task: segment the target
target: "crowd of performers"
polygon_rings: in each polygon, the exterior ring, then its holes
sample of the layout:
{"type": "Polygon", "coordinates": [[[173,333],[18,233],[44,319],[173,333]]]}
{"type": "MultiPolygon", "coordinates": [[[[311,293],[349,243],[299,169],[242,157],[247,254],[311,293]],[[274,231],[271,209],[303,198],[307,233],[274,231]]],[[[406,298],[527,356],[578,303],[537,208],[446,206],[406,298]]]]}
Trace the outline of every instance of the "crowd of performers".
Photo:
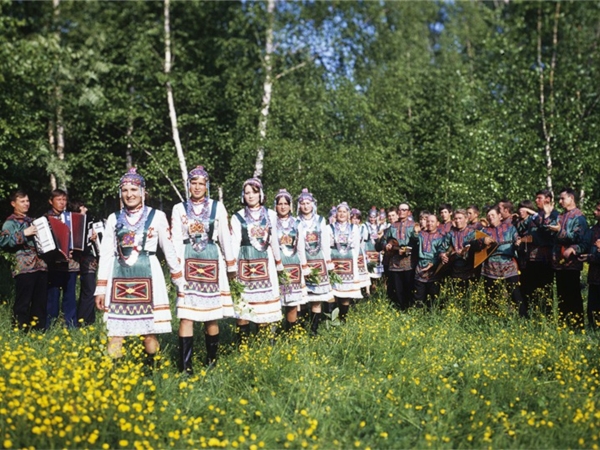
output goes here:
{"type": "MultiPolygon", "coordinates": [[[[538,191],[535,202],[523,201],[516,208],[508,200],[488,208],[482,219],[475,205],[453,211],[450,205],[442,204],[436,214],[422,210],[416,219],[407,203],[381,211],[373,206],[363,224],[361,212],[342,202],[331,210],[327,218],[317,213],[317,200],[306,188],[296,197],[283,188],[275,196],[273,209],[267,209],[261,180],[252,177],[242,184],[241,209],[229,216],[223,204],[210,198],[210,175],[200,165],[188,174],[188,200],[174,206],[170,222],[165,213],[145,205],[145,179],[132,168],[120,179],[119,192],[122,208],[106,219],[98,255],[84,251],[61,260],[37,252],[34,240],[37,230],[28,214],[30,204],[26,193],[18,191],[9,198],[14,211],[1,228],[0,247],[16,254],[14,320],[18,327],[44,329],[58,317],[61,291],[63,313],[67,327],[94,323],[94,306],[103,312],[108,338],[108,352],[114,358],[120,357],[125,336],[143,336],[147,360],[150,365],[159,348],[157,334],[172,332],[168,289],[156,251],[160,246],[177,291],[176,310],[179,326],[180,371],[193,372],[194,322],[203,322],[207,366],[216,363],[219,344],[219,319],[236,318],[238,342],[246,340],[252,323],[264,328],[283,322],[283,328],[289,332],[300,325],[299,315],[306,315],[310,333],[316,335],[324,313],[336,308],[343,323],[353,301],[368,297],[374,278],[386,277],[388,299],[402,311],[411,307],[430,308],[438,295],[442,281],[467,290],[481,278],[489,301],[505,300],[525,318],[534,300],[542,306],[552,299],[554,281],[557,289],[559,314],[576,326],[583,326],[584,316],[580,279],[584,261],[589,263],[587,321],[593,327],[600,318],[600,202],[593,211],[597,222],[591,229],[576,203],[574,190],[564,188],[559,195],[560,213],[554,207],[553,194],[547,190],[538,191]],[[81,298],[76,302],[75,285],[80,274],[81,298]]],[[[67,193],[55,189],[50,198],[50,215],[68,223],[67,193]]],[[[85,213],[85,207],[80,201],[70,205],[73,211],[85,213]]]]}

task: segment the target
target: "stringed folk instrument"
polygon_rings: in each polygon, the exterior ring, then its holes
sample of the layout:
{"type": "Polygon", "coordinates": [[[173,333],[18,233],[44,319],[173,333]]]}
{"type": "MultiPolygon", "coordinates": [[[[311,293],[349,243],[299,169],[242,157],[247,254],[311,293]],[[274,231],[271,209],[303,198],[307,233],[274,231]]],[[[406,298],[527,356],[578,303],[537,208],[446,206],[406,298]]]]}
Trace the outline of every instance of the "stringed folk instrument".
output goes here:
{"type": "Polygon", "coordinates": [[[454,260],[458,257],[464,258],[468,253],[470,249],[470,245],[466,245],[460,252],[457,252],[454,247],[455,246],[450,246],[446,252],[445,252],[448,257],[448,262],[446,263],[439,262],[435,270],[434,275],[438,275],[441,272],[446,270],[450,268],[454,260]]]}
{"type": "MultiPolygon", "coordinates": [[[[509,241],[493,242],[486,246],[482,249],[474,253],[474,261],[473,268],[476,268],[480,265],[491,256],[495,253],[499,246],[507,244],[512,244],[516,243],[512,240],[509,241]]],[[[489,236],[483,232],[475,230],[475,239],[481,239],[489,236]]],[[[521,242],[531,243],[533,241],[532,236],[525,236],[520,238],[521,242]]]]}
{"type": "Polygon", "coordinates": [[[388,238],[386,244],[386,248],[388,243],[392,245],[391,250],[386,250],[384,255],[386,259],[392,258],[393,256],[398,255],[400,250],[404,250],[405,255],[409,256],[412,249],[412,247],[400,245],[397,239],[393,238],[388,238]]]}

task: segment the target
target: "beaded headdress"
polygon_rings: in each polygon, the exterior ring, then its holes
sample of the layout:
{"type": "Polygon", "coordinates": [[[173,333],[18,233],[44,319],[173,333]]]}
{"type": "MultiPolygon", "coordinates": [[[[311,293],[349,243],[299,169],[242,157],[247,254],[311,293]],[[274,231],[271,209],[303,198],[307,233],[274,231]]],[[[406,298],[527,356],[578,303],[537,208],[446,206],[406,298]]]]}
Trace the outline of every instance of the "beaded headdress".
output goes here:
{"type": "Polygon", "coordinates": [[[274,204],[276,206],[280,198],[285,198],[290,206],[292,205],[292,197],[290,193],[285,189],[280,189],[276,195],[275,197],[274,204]]]}
{"type": "Polygon", "coordinates": [[[244,183],[242,188],[241,199],[241,203],[245,205],[244,195],[245,187],[249,185],[254,187],[258,189],[260,194],[260,205],[264,204],[264,199],[265,199],[264,195],[263,186],[261,180],[258,178],[254,177],[254,178],[247,179],[244,183]]]}
{"type": "Polygon", "coordinates": [[[361,215],[361,211],[356,208],[352,208],[350,212],[351,216],[354,217],[352,216],[357,216],[361,215]]]}
{"type": "Polygon", "coordinates": [[[373,205],[369,212],[368,216],[371,218],[372,217],[376,218],[378,215],[378,211],[376,207],[374,206],[373,205]]]}
{"type": "Polygon", "coordinates": [[[129,184],[139,187],[143,189],[145,188],[145,180],[142,176],[137,173],[137,168],[133,167],[128,170],[126,174],[122,176],[119,182],[119,187],[129,184]]]}
{"type": "Polygon", "coordinates": [[[347,203],[348,202],[342,202],[336,206],[336,211],[342,208],[344,208],[348,211],[351,211],[351,209],[347,203]]]}
{"type": "Polygon", "coordinates": [[[303,201],[309,201],[313,203],[313,209],[312,213],[316,215],[317,209],[317,201],[316,199],[311,192],[309,192],[307,188],[303,188],[300,194],[297,199],[297,205],[298,215],[299,213],[300,203],[303,201]]]}
{"type": "MultiPolygon", "coordinates": [[[[118,194],[120,199],[122,198],[122,194],[121,190],[123,186],[130,185],[139,187],[141,192],[142,205],[145,205],[145,179],[141,175],[137,173],[137,169],[135,167],[131,167],[121,178],[119,182],[119,187],[118,194]]],[[[121,202],[121,208],[123,205],[121,202]]]]}
{"type": "Polygon", "coordinates": [[[336,206],[332,206],[332,207],[329,212],[329,217],[335,216],[337,213],[337,208],[336,206]]]}
{"type": "Polygon", "coordinates": [[[193,179],[201,177],[205,179],[207,192],[206,193],[206,198],[210,198],[210,180],[209,176],[207,172],[203,166],[197,166],[189,172],[187,181],[188,197],[190,192],[190,183],[193,179]]]}

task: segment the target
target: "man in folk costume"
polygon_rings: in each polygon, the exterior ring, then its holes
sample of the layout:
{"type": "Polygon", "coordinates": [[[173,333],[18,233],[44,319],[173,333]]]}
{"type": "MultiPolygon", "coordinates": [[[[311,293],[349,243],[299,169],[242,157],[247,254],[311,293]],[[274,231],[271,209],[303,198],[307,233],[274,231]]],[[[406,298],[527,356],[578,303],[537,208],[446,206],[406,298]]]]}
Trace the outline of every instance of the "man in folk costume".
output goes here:
{"type": "Polygon", "coordinates": [[[304,276],[310,274],[306,259],[304,236],[298,229],[298,220],[292,215],[291,210],[293,202],[291,194],[285,189],[280,189],[275,198],[275,208],[277,215],[276,228],[282,261],[285,271],[282,283],[280,280],[280,294],[285,311],[286,319],[284,327],[285,331],[292,331],[298,324],[298,311],[300,307],[308,302],[307,295],[307,290],[304,276]]]}
{"type": "Polygon", "coordinates": [[[390,298],[395,305],[401,310],[405,310],[412,304],[413,296],[412,292],[414,285],[414,267],[411,254],[412,246],[416,244],[413,238],[415,221],[411,219],[409,214],[410,208],[407,203],[402,203],[397,212],[398,220],[390,225],[379,242],[378,247],[386,251],[386,255],[389,259],[388,280],[388,295],[393,294],[390,298]]]}
{"type": "Polygon", "coordinates": [[[10,195],[10,202],[14,212],[5,220],[0,233],[0,248],[15,255],[16,261],[12,274],[15,280],[15,301],[13,307],[13,324],[22,330],[35,329],[41,330],[45,328],[47,316],[47,263],[38,256],[34,238],[37,233],[37,229],[33,224],[33,219],[27,215],[30,207],[30,202],[28,196],[24,191],[19,190],[10,195]]]}
{"type": "Polygon", "coordinates": [[[459,289],[466,291],[469,287],[471,282],[475,280],[476,274],[473,265],[473,259],[470,253],[470,242],[475,239],[475,231],[467,226],[467,212],[463,209],[458,209],[454,211],[454,225],[445,236],[443,250],[440,257],[443,264],[448,264],[449,274],[454,285],[459,289]]]}
{"type": "Polygon", "coordinates": [[[238,342],[242,342],[250,334],[250,322],[254,322],[261,327],[265,327],[272,323],[281,321],[282,317],[278,277],[278,273],[284,270],[281,260],[276,224],[277,219],[275,211],[267,209],[264,205],[265,199],[262,182],[257,178],[252,178],[245,181],[242,188],[242,195],[241,199],[244,207],[232,216],[231,223],[233,250],[238,262],[237,279],[244,287],[239,305],[234,305],[234,314],[237,319],[238,333],[238,342]]]}
{"type": "Polygon", "coordinates": [[[559,202],[564,211],[558,216],[558,224],[547,227],[555,233],[553,251],[553,264],[555,271],[558,300],[558,310],[564,320],[570,321],[577,327],[583,327],[583,301],[580,284],[580,279],[583,263],[579,261],[578,256],[587,252],[588,246],[588,225],[585,217],[576,205],[576,195],[573,189],[565,188],[560,191],[559,202]]]}
{"type": "Polygon", "coordinates": [[[180,321],[179,332],[180,370],[189,374],[193,373],[193,334],[194,322],[203,322],[206,353],[205,364],[209,366],[216,364],[219,342],[219,319],[233,316],[233,306],[227,273],[235,274],[235,264],[226,210],[222,203],[210,198],[210,179],[208,173],[201,165],[189,172],[187,182],[188,200],[174,206],[171,219],[173,242],[183,269],[186,283],[183,295],[177,299],[177,316],[180,321]]]}
{"type": "Polygon", "coordinates": [[[427,217],[426,224],[426,228],[420,231],[420,225],[414,226],[414,234],[418,242],[417,253],[418,251],[418,261],[415,270],[415,306],[432,308],[434,299],[438,296],[440,291],[439,282],[439,277],[436,273],[436,269],[440,261],[440,254],[443,248],[444,242],[444,235],[439,229],[436,215],[431,214],[427,217]]]}
{"type": "Polygon", "coordinates": [[[597,222],[589,231],[589,236],[587,241],[590,245],[589,255],[581,255],[580,260],[589,262],[588,280],[588,293],[587,312],[588,324],[592,329],[597,330],[600,326],[600,201],[595,205],[594,216],[597,222]]]}
{"type": "Polygon", "coordinates": [[[311,310],[311,321],[310,328],[313,335],[317,334],[322,314],[322,303],[329,303],[334,301],[333,293],[328,274],[334,268],[331,260],[330,235],[325,219],[317,214],[317,200],[305,187],[297,198],[299,223],[298,232],[303,238],[305,246],[305,252],[308,268],[316,274],[306,279],[306,284],[308,293],[307,297],[311,310]]]}
{"type": "Polygon", "coordinates": [[[445,234],[449,232],[453,224],[452,219],[452,205],[445,203],[440,204],[438,209],[439,215],[440,223],[438,227],[439,231],[443,234],[445,234]]]}
{"type": "Polygon", "coordinates": [[[476,204],[471,204],[466,208],[467,216],[467,226],[472,229],[480,231],[484,228],[483,220],[479,218],[479,208],[476,204]]]}
{"type": "Polygon", "coordinates": [[[553,193],[547,189],[543,189],[537,192],[535,202],[537,207],[537,211],[532,210],[526,211],[530,214],[518,224],[517,229],[525,243],[520,246],[526,248],[525,259],[521,272],[521,283],[523,296],[526,304],[531,305],[535,298],[541,296],[540,303],[544,313],[552,313],[554,273],[552,263],[552,254],[554,235],[550,228],[558,223],[559,212],[553,207],[553,193]]]}
{"type": "MultiPolygon", "coordinates": [[[[78,254],[75,259],[71,245],[72,237],[69,230],[69,252],[66,256],[57,250],[45,254],[44,258],[48,264],[47,324],[47,328],[58,319],[61,303],[61,293],[62,295],[62,310],[67,327],[75,327],[77,322],[77,303],[76,292],[77,276],[80,269],[78,254]]],[[[68,197],[66,192],[60,189],[51,191],[49,202],[52,208],[44,215],[59,220],[69,228],[72,220],[72,214],[67,209],[68,197]]]]}
{"type": "Polygon", "coordinates": [[[167,290],[162,269],[156,253],[159,244],[164,254],[171,274],[172,281],[181,293],[185,282],[171,237],[169,225],[165,213],[144,205],[145,187],[145,179],[132,168],[120,179],[119,188],[122,209],[108,217],[101,246],[95,302],[98,309],[103,311],[108,333],[108,352],[111,357],[118,358],[122,356],[122,343],[125,336],[143,336],[147,364],[153,367],[155,355],[159,349],[157,334],[171,332],[171,315],[167,290]]]}
{"type": "Polygon", "coordinates": [[[487,219],[490,225],[484,228],[485,237],[471,242],[476,251],[486,246],[497,246],[494,252],[483,263],[482,273],[486,295],[489,304],[497,304],[497,300],[504,298],[506,294],[500,289],[505,288],[516,307],[520,307],[522,299],[519,283],[518,267],[516,257],[516,249],[520,243],[520,239],[516,229],[510,221],[502,220],[498,207],[494,206],[488,210],[487,219]]]}
{"type": "Polygon", "coordinates": [[[334,267],[333,271],[340,276],[342,281],[333,285],[334,293],[338,303],[340,321],[345,322],[349,308],[351,299],[361,299],[361,281],[359,276],[358,261],[358,254],[360,250],[360,239],[359,228],[353,225],[350,221],[350,208],[346,202],[343,202],[337,206],[336,221],[330,227],[331,256],[334,267]]]}

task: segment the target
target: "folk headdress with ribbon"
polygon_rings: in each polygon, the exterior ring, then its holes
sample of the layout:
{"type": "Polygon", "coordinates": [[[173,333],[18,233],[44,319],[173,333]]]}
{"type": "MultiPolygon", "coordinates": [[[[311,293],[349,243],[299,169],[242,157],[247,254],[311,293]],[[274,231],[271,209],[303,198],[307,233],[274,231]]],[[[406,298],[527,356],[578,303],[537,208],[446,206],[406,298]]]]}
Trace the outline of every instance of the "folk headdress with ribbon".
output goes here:
{"type": "Polygon", "coordinates": [[[135,167],[131,167],[120,179],[119,184],[119,200],[122,196],[121,190],[123,186],[130,185],[139,187],[141,192],[142,204],[143,206],[145,203],[145,189],[146,185],[144,177],[137,173],[137,169],[135,167]]]}
{"type": "Polygon", "coordinates": [[[316,216],[317,210],[317,201],[313,194],[309,192],[307,188],[303,188],[300,194],[297,199],[297,213],[299,216],[300,207],[300,203],[304,201],[309,201],[313,203],[313,207],[312,214],[316,216]]]}
{"type": "Polygon", "coordinates": [[[280,189],[276,195],[275,198],[274,202],[274,206],[276,206],[280,198],[285,198],[290,206],[291,206],[293,201],[292,198],[291,194],[285,189],[280,189]]]}
{"type": "Polygon", "coordinates": [[[209,176],[207,172],[203,166],[197,166],[188,173],[187,184],[188,198],[190,195],[190,184],[193,179],[200,178],[204,178],[206,182],[206,193],[205,197],[210,199],[210,180],[209,176]]]}
{"type": "Polygon", "coordinates": [[[248,185],[252,186],[258,190],[260,194],[260,204],[263,205],[265,199],[262,182],[259,178],[254,177],[254,178],[247,179],[244,183],[242,188],[241,199],[241,203],[245,205],[245,201],[244,196],[245,189],[248,185]]]}

